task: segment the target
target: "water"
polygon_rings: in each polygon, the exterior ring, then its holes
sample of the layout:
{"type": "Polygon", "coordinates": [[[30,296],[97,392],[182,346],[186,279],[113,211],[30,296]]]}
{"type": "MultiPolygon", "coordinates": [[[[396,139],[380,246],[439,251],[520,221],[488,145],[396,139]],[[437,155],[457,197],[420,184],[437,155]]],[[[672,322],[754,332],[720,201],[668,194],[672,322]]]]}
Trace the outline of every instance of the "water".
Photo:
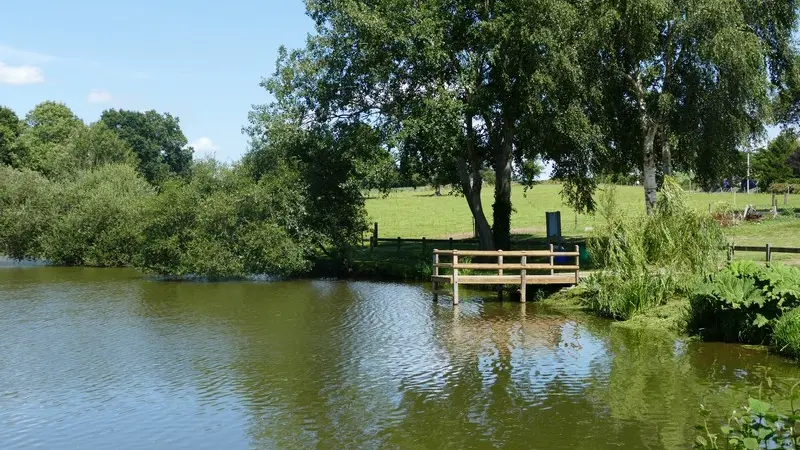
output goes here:
{"type": "Polygon", "coordinates": [[[564,316],[530,304],[485,302],[468,296],[460,306],[433,303],[425,285],[324,281],[260,282],[207,284],[152,281],[130,270],[6,266],[0,269],[0,448],[240,449],[258,448],[688,448],[694,440],[700,402],[725,411],[743,402],[759,368],[770,367],[774,378],[800,378],[800,370],[793,362],[742,346],[679,341],[654,334],[621,330],[602,320],[564,316]]]}

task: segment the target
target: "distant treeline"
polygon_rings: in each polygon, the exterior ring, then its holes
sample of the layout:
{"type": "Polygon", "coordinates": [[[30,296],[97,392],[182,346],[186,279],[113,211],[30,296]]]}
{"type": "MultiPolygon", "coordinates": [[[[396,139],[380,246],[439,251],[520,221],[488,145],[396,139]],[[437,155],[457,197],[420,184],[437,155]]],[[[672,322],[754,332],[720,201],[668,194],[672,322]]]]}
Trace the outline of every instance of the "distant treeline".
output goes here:
{"type": "MultiPolygon", "coordinates": [[[[39,259],[62,265],[129,266],[160,275],[223,278],[260,274],[290,275],[305,272],[320,257],[345,263],[366,226],[361,190],[368,185],[353,183],[353,178],[367,181],[380,170],[370,154],[352,154],[315,132],[293,129],[291,136],[281,140],[281,130],[274,130],[271,141],[256,135],[244,160],[229,166],[210,159],[194,161],[177,119],[166,113],[109,110],[103,113],[99,121],[87,126],[63,104],[47,102],[40,104],[21,121],[8,107],[0,111],[0,253],[16,259],[39,259]],[[313,156],[297,156],[298,147],[305,153],[314,150],[313,156]]],[[[347,146],[350,151],[359,151],[359,146],[347,146]]]]}

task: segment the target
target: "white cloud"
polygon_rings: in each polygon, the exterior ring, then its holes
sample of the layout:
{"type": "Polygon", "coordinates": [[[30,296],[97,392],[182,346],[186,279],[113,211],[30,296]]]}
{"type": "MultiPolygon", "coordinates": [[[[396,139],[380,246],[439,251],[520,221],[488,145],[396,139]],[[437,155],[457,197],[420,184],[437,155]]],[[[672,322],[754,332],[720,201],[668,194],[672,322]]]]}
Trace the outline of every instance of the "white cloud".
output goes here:
{"type": "Polygon", "coordinates": [[[194,149],[196,155],[208,156],[219,150],[219,147],[213,143],[211,139],[207,137],[201,137],[190,144],[194,149]]]}
{"type": "Polygon", "coordinates": [[[107,103],[112,100],[112,96],[108,91],[100,89],[93,89],[88,95],[87,101],[90,103],[107,103]]]}
{"type": "Polygon", "coordinates": [[[26,65],[14,66],[10,66],[0,61],[0,84],[21,85],[44,83],[44,77],[40,68],[33,66],[26,65]]]}

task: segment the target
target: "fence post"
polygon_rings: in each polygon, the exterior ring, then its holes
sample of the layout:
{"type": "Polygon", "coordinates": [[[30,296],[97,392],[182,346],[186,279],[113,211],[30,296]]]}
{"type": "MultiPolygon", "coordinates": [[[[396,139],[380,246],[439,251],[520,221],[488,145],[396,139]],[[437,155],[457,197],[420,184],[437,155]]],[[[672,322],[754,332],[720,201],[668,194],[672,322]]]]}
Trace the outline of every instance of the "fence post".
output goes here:
{"type": "Polygon", "coordinates": [[[526,303],[527,279],[527,271],[525,267],[527,263],[527,256],[523,253],[521,260],[521,267],[522,265],[520,280],[520,303],[526,303]]]}
{"type": "Polygon", "coordinates": [[[550,256],[551,276],[555,275],[555,268],[554,270],[555,265],[554,254],[553,256],[554,250],[554,246],[551,242],[549,246],[550,256]]]}
{"type": "MultiPolygon", "coordinates": [[[[498,269],[498,276],[504,276],[504,271],[502,267],[504,263],[504,257],[502,253],[502,249],[498,251],[498,256],[497,260],[499,268],[498,269]]],[[[498,285],[498,300],[503,301],[503,284],[498,285]]]]}
{"type": "Polygon", "coordinates": [[[575,257],[575,265],[577,268],[575,272],[575,281],[576,285],[579,284],[580,280],[580,246],[576,244],[575,247],[575,251],[577,254],[575,257]]]}
{"type": "Polygon", "coordinates": [[[378,244],[378,236],[379,238],[378,231],[378,222],[375,222],[374,225],[373,232],[373,236],[375,244],[376,247],[378,244]]]}
{"type": "Polygon", "coordinates": [[[459,277],[458,268],[458,251],[453,249],[453,256],[452,260],[453,268],[453,273],[452,277],[453,277],[452,283],[453,287],[453,304],[456,305],[459,303],[459,292],[458,275],[459,277]]]}
{"type": "Polygon", "coordinates": [[[439,266],[438,268],[439,261],[439,257],[438,250],[434,248],[433,255],[433,261],[432,272],[433,276],[432,283],[433,296],[434,302],[438,302],[438,285],[437,281],[435,277],[439,276],[439,266]]]}
{"type": "Polygon", "coordinates": [[[772,200],[771,207],[777,208],[777,198],[775,193],[772,193],[772,200]]]}
{"type": "Polygon", "coordinates": [[[426,252],[426,239],[424,236],[422,239],[422,249],[424,255],[426,252]]]}
{"type": "Polygon", "coordinates": [[[451,236],[449,239],[449,246],[450,250],[453,250],[454,248],[453,238],[451,236]]]}
{"type": "Polygon", "coordinates": [[[766,262],[771,262],[772,258],[772,253],[771,244],[766,244],[766,262]]]}
{"type": "Polygon", "coordinates": [[[733,258],[733,244],[729,244],[727,250],[727,260],[729,263],[732,262],[733,258]]]}

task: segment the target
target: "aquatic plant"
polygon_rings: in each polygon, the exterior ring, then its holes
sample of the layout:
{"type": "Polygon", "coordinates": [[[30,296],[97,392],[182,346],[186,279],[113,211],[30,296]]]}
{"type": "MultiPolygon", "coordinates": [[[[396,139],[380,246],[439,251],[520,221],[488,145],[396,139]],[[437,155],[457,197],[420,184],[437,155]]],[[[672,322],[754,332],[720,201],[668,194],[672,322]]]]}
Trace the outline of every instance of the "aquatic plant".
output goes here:
{"type": "MultiPolygon", "coordinates": [[[[708,277],[696,287],[690,299],[690,315],[688,323],[690,331],[700,334],[704,339],[759,344],[768,343],[772,335],[772,331],[783,314],[800,305],[800,270],[777,263],[764,267],[750,261],[735,261],[717,273],[708,277]]],[[[792,327],[787,317],[787,322],[781,326],[785,337],[792,327]]]]}
{"type": "Polygon", "coordinates": [[[718,268],[722,261],[723,235],[719,227],[710,216],[699,213],[687,205],[683,191],[672,179],[666,179],[658,204],[653,213],[648,216],[628,213],[618,206],[613,187],[600,196],[598,211],[606,222],[588,240],[589,249],[600,269],[585,282],[587,293],[585,300],[588,307],[602,314],[625,320],[642,311],[665,304],[672,297],[679,293],[691,291],[697,281],[718,268]]]}

